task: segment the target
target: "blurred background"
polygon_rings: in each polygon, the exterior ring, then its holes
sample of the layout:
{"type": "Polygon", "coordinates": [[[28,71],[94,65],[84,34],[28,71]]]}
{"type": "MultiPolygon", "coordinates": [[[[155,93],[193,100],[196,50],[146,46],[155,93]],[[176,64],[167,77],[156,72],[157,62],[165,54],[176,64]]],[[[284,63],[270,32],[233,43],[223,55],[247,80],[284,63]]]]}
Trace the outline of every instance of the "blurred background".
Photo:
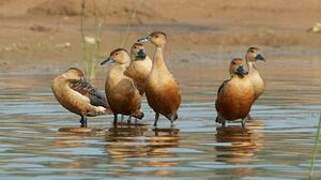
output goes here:
{"type": "MultiPolygon", "coordinates": [[[[233,57],[243,55],[248,46],[259,46],[269,53],[269,59],[278,58],[296,58],[308,55],[311,58],[319,58],[321,43],[321,34],[315,33],[320,31],[321,25],[316,23],[321,22],[321,1],[317,0],[296,1],[290,0],[271,0],[267,1],[245,0],[204,0],[200,1],[188,0],[117,0],[66,0],[62,1],[52,0],[0,0],[0,71],[12,73],[21,72],[25,73],[32,69],[33,73],[37,72],[56,73],[73,65],[82,67],[89,72],[92,65],[91,61],[100,61],[103,56],[114,48],[122,47],[129,48],[138,38],[156,30],[165,31],[169,37],[167,53],[170,58],[169,65],[177,67],[195,62],[200,65],[215,60],[229,60],[233,57]]],[[[97,68],[93,71],[101,71],[101,68],[97,68]]]]}

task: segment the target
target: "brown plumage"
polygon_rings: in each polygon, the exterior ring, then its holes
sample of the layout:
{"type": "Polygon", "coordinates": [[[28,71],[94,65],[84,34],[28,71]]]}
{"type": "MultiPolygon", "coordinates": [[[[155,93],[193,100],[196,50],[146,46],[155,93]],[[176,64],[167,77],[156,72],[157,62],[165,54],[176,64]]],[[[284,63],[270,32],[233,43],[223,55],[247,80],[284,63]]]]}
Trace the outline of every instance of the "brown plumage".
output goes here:
{"type": "Polygon", "coordinates": [[[248,72],[244,69],[243,60],[239,58],[232,59],[230,66],[231,78],[223,82],[223,83],[219,88],[218,92],[215,106],[218,114],[217,118],[217,122],[222,123],[224,126],[226,120],[231,121],[239,119],[242,119],[242,125],[245,126],[245,119],[247,115],[250,111],[252,105],[255,99],[255,94],[254,89],[250,80],[248,76],[248,72]]]}
{"type": "Polygon", "coordinates": [[[259,53],[260,49],[255,47],[250,47],[247,51],[245,58],[248,68],[249,72],[248,76],[251,81],[253,86],[255,90],[255,99],[257,99],[263,94],[265,87],[265,83],[256,67],[256,61],[259,60],[265,61],[265,58],[260,54],[259,53]]]}
{"type": "Polygon", "coordinates": [[[145,38],[138,40],[140,42],[145,42],[149,41],[156,46],[155,56],[154,54],[152,69],[149,75],[145,85],[145,91],[149,106],[155,111],[155,119],[154,126],[157,126],[157,122],[160,114],[164,115],[169,121],[170,119],[172,126],[174,121],[178,118],[177,111],[180,105],[181,101],[181,93],[178,84],[171,73],[169,71],[165,63],[163,56],[163,49],[166,43],[167,39],[166,34],[162,32],[154,32],[145,38]]]}
{"type": "Polygon", "coordinates": [[[131,54],[131,61],[128,67],[125,72],[125,74],[133,79],[141,95],[143,95],[145,91],[145,83],[149,74],[151,71],[152,66],[152,62],[150,58],[146,55],[145,50],[145,49],[142,43],[134,43],[131,49],[130,56],[131,54]]]}
{"type": "Polygon", "coordinates": [[[85,80],[84,75],[82,71],[76,68],[69,68],[66,72],[56,77],[53,81],[52,90],[56,98],[61,105],[70,111],[77,114],[81,116],[81,127],[87,127],[87,116],[95,116],[106,113],[110,110],[105,95],[94,88],[90,83],[85,80]]]}
{"type": "Polygon", "coordinates": [[[110,53],[109,58],[100,64],[103,64],[109,61],[113,62],[112,66],[109,70],[107,74],[106,85],[105,83],[106,96],[110,105],[110,107],[114,115],[114,124],[118,123],[117,122],[117,114],[125,115],[129,115],[129,122],[132,115],[136,118],[142,119],[144,115],[140,110],[141,104],[141,96],[132,79],[124,74],[129,64],[130,60],[128,53],[125,49],[116,49],[110,53]]]}

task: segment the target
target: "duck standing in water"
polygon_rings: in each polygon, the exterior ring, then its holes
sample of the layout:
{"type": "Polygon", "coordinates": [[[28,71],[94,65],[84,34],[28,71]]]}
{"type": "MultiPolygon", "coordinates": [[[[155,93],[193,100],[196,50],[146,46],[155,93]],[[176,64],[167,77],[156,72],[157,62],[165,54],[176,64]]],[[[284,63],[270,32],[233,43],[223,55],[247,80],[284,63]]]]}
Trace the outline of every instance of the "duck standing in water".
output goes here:
{"type": "Polygon", "coordinates": [[[120,48],[112,51],[107,59],[100,64],[102,65],[108,62],[114,63],[110,69],[107,74],[107,77],[105,86],[106,96],[109,103],[112,111],[114,115],[114,124],[117,124],[117,114],[125,115],[129,115],[128,124],[130,121],[132,116],[139,119],[142,119],[144,115],[140,110],[141,106],[141,96],[132,79],[124,74],[129,64],[130,60],[127,50],[120,48]]]}
{"type": "Polygon", "coordinates": [[[229,80],[224,81],[222,85],[219,88],[215,105],[217,111],[217,115],[216,122],[222,123],[223,126],[225,126],[225,120],[232,121],[239,119],[242,119],[242,126],[245,127],[245,119],[250,111],[253,103],[255,99],[255,92],[250,79],[246,70],[243,64],[245,62],[240,58],[236,58],[231,61],[230,67],[230,72],[231,76],[229,80]]]}
{"type": "Polygon", "coordinates": [[[152,62],[150,58],[146,55],[145,49],[142,43],[134,43],[132,47],[131,48],[130,57],[131,55],[131,61],[126,71],[125,70],[125,74],[133,79],[141,95],[143,95],[145,91],[145,83],[150,72],[151,72],[152,66],[152,62]]]}
{"type": "Polygon", "coordinates": [[[154,126],[156,126],[159,118],[159,114],[161,114],[171,121],[171,125],[173,126],[173,122],[178,118],[177,111],[180,105],[181,101],[181,93],[178,84],[171,73],[169,71],[165,63],[163,55],[163,50],[167,41],[167,37],[165,33],[161,32],[153,32],[148,36],[144,38],[138,40],[138,42],[147,42],[149,41],[156,46],[155,53],[153,59],[152,69],[148,77],[145,85],[145,89],[147,100],[149,105],[155,112],[155,117],[154,126]]]}
{"type": "Polygon", "coordinates": [[[255,100],[259,98],[261,94],[263,94],[265,86],[264,80],[262,78],[259,72],[256,67],[256,61],[258,60],[265,61],[265,58],[260,54],[259,53],[259,48],[254,47],[250,47],[247,51],[245,57],[248,68],[249,73],[248,76],[251,81],[253,86],[255,90],[255,100]]]}
{"type": "MultiPolygon", "coordinates": [[[[245,54],[246,65],[247,63],[249,73],[248,76],[251,81],[255,91],[255,100],[257,100],[263,93],[265,88],[265,84],[256,66],[256,61],[258,60],[265,61],[265,58],[260,54],[259,53],[260,49],[255,47],[250,47],[247,51],[246,56],[245,54]]],[[[252,118],[250,114],[249,113],[247,117],[250,121],[252,118]]]]}
{"type": "Polygon", "coordinates": [[[82,127],[87,127],[87,116],[95,116],[105,114],[109,111],[109,106],[107,101],[105,95],[94,88],[90,83],[85,80],[84,73],[80,70],[76,68],[69,68],[66,72],[56,77],[53,81],[52,90],[56,98],[61,105],[70,111],[77,114],[81,116],[80,122],[82,127]]]}

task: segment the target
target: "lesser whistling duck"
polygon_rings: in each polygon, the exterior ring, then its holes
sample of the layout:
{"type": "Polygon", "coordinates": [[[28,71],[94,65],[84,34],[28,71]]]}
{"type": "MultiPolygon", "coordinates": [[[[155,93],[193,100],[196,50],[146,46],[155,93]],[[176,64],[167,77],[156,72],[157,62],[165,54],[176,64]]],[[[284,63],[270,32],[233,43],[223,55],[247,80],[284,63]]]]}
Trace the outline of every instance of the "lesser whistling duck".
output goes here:
{"type": "Polygon", "coordinates": [[[105,86],[106,96],[108,101],[111,109],[114,115],[114,124],[117,124],[117,114],[125,115],[129,115],[129,123],[132,116],[139,119],[142,119],[144,115],[140,110],[141,104],[141,96],[132,79],[124,74],[129,64],[130,60],[129,53],[124,49],[120,48],[112,51],[107,59],[100,64],[102,65],[108,62],[114,63],[108,72],[105,86]]]}
{"type": "Polygon", "coordinates": [[[161,32],[153,32],[148,36],[144,38],[138,40],[138,42],[147,42],[149,41],[156,46],[155,55],[154,53],[152,69],[149,75],[145,85],[145,91],[149,106],[155,111],[155,119],[154,126],[156,126],[159,118],[159,114],[161,114],[171,121],[171,125],[173,126],[173,122],[178,118],[177,111],[180,105],[181,101],[181,93],[178,84],[171,73],[169,71],[164,60],[163,54],[163,50],[167,41],[167,37],[165,33],[161,32]]]}
{"type": "Polygon", "coordinates": [[[72,67],[62,74],[56,77],[53,81],[52,90],[56,98],[61,105],[70,111],[77,114],[81,116],[80,122],[82,127],[87,127],[87,116],[95,116],[106,113],[110,110],[105,95],[94,88],[90,83],[85,80],[84,74],[81,70],[72,67]]]}
{"type": "Polygon", "coordinates": [[[248,76],[251,81],[253,86],[255,90],[255,99],[258,99],[260,95],[264,92],[265,85],[264,81],[261,76],[259,72],[256,67],[256,61],[258,60],[265,61],[265,58],[260,54],[259,53],[260,49],[255,47],[250,47],[247,51],[245,57],[248,68],[249,73],[248,76]]]}
{"type": "Polygon", "coordinates": [[[239,58],[232,59],[230,66],[230,71],[231,75],[230,79],[223,82],[218,91],[215,105],[217,112],[217,117],[216,121],[223,124],[225,127],[225,120],[231,121],[239,119],[242,119],[242,126],[245,127],[245,119],[249,112],[253,103],[255,98],[255,94],[254,89],[248,76],[248,73],[243,64],[243,59],[239,58]]]}
{"type": "Polygon", "coordinates": [[[142,43],[137,43],[136,41],[131,48],[130,57],[131,55],[131,61],[126,71],[125,70],[125,75],[126,75],[132,78],[136,84],[139,91],[142,96],[144,93],[144,86],[147,78],[151,70],[152,66],[152,62],[150,58],[146,55],[145,49],[142,43]]]}

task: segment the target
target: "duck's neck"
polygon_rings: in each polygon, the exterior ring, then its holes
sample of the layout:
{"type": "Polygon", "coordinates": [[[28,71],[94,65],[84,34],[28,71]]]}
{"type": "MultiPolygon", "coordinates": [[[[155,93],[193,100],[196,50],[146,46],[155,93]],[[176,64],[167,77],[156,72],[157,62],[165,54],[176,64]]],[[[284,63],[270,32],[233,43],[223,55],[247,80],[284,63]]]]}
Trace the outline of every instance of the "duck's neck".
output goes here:
{"type": "Polygon", "coordinates": [[[125,75],[124,74],[125,71],[128,66],[127,64],[121,64],[115,63],[115,65],[114,63],[109,71],[106,83],[107,83],[108,80],[108,85],[111,86],[115,86],[123,79],[125,75]]]}
{"type": "Polygon", "coordinates": [[[118,65],[125,71],[128,66],[129,66],[130,62],[126,62],[128,63],[120,64],[118,65]]]}
{"type": "Polygon", "coordinates": [[[62,85],[64,90],[69,90],[73,88],[71,88],[75,82],[71,82],[70,80],[63,80],[62,85]]]}
{"type": "Polygon", "coordinates": [[[231,78],[231,81],[233,79],[239,81],[244,79],[246,77],[240,77],[239,75],[235,74],[233,74],[231,78]]]}
{"type": "Polygon", "coordinates": [[[130,56],[130,63],[136,62],[135,61],[136,58],[134,53],[131,53],[130,56]]]}
{"type": "Polygon", "coordinates": [[[250,61],[246,61],[247,63],[249,73],[250,72],[256,70],[255,62],[250,61]]]}
{"type": "Polygon", "coordinates": [[[71,82],[65,77],[64,76],[64,75],[61,76],[55,79],[55,83],[53,84],[55,84],[62,87],[67,88],[65,87],[70,87],[71,86],[71,82]]]}
{"type": "Polygon", "coordinates": [[[163,48],[161,47],[156,47],[155,53],[154,55],[152,69],[156,69],[154,68],[160,69],[160,68],[162,69],[166,69],[167,71],[167,67],[166,64],[164,60],[163,53],[163,48]]]}

